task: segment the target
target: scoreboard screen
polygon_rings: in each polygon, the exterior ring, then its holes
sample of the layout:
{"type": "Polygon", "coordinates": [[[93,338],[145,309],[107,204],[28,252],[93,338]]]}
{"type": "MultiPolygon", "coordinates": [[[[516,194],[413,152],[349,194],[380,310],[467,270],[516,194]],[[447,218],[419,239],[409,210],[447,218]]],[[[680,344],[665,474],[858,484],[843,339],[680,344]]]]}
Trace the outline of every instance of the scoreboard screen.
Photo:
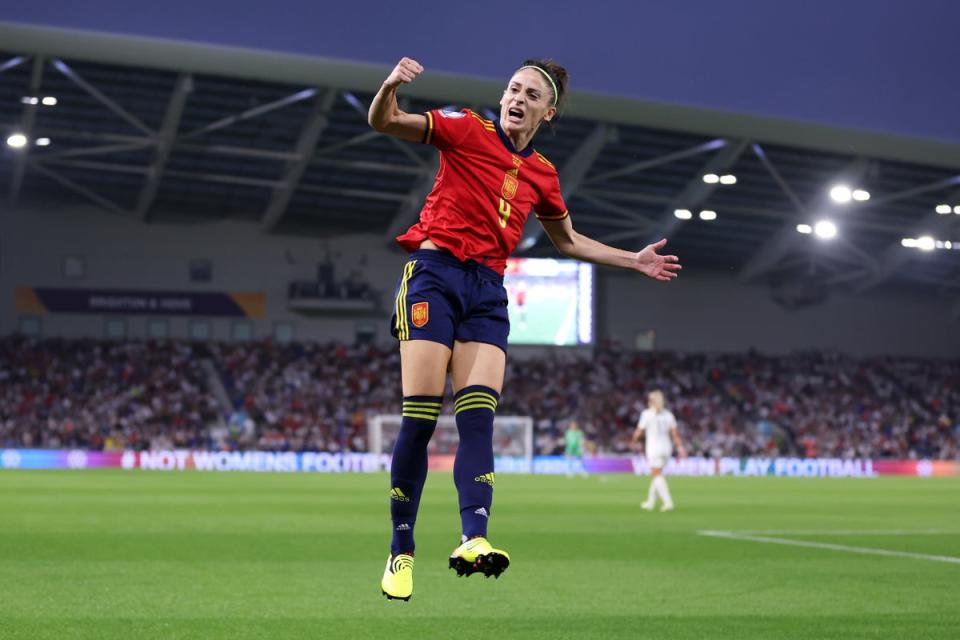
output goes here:
{"type": "Polygon", "coordinates": [[[522,258],[512,258],[507,261],[504,283],[509,297],[508,311],[511,323],[509,344],[562,345],[578,345],[591,344],[594,339],[593,305],[594,273],[593,265],[567,260],[522,258]]]}

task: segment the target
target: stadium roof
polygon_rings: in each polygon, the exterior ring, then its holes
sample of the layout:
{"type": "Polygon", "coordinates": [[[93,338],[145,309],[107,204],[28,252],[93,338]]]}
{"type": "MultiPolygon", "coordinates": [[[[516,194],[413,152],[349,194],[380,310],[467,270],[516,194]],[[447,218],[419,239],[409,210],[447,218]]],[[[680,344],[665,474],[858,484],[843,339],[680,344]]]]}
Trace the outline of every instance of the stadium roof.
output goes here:
{"type": "MultiPolygon", "coordinates": [[[[433,149],[390,139],[368,128],[365,107],[389,69],[380,66],[250,50],[0,23],[0,126],[5,136],[23,132],[30,143],[48,137],[50,146],[5,147],[0,156],[0,184],[6,185],[8,204],[23,199],[90,200],[112,214],[149,221],[191,222],[212,218],[249,219],[271,232],[322,235],[363,231],[390,236],[414,220],[437,167],[433,149]],[[57,98],[55,107],[42,104],[45,96],[57,98]]],[[[562,185],[579,231],[627,247],[667,234],[686,264],[736,270],[744,280],[809,280],[864,291],[889,279],[944,288],[960,282],[960,251],[904,248],[901,240],[926,235],[940,241],[960,241],[956,214],[936,214],[936,205],[960,206],[960,145],[950,143],[574,92],[554,135],[544,130],[535,145],[560,168],[562,185]],[[840,182],[870,192],[870,200],[839,205],[828,197],[831,186],[840,182]],[[839,229],[836,239],[821,242],[795,227],[830,217],[839,229]],[[705,183],[704,174],[736,175],[736,184],[705,183]],[[715,221],[699,220],[700,210],[716,211],[715,221]],[[676,209],[691,210],[691,221],[675,218],[676,209]]],[[[497,81],[429,73],[402,91],[407,111],[455,104],[490,113],[503,87],[497,81]]],[[[545,242],[541,237],[532,251],[540,251],[545,242]]],[[[537,240],[533,224],[527,240],[537,240]]]]}

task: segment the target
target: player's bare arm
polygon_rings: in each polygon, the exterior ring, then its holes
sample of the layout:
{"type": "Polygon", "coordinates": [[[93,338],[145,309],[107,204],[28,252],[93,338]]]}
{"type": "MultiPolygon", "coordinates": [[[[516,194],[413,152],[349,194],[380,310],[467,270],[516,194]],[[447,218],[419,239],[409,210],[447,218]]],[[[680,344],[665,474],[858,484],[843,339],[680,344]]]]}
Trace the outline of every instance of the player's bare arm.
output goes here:
{"type": "Polygon", "coordinates": [[[609,246],[576,232],[568,215],[562,220],[555,221],[541,220],[543,228],[559,252],[568,257],[588,262],[638,271],[651,278],[660,281],[669,281],[675,279],[682,268],[676,255],[662,255],[657,252],[666,245],[666,238],[645,247],[640,252],[630,252],[609,246]]]}
{"type": "Polygon", "coordinates": [[[688,456],[687,455],[681,437],[680,437],[678,429],[676,427],[671,430],[671,436],[679,458],[684,459],[688,456]]]}
{"type": "Polygon", "coordinates": [[[398,63],[384,82],[372,102],[368,112],[368,122],[375,130],[404,140],[418,142],[422,140],[427,124],[425,115],[420,114],[410,114],[400,110],[397,100],[397,91],[400,86],[412,82],[423,70],[423,66],[415,60],[404,56],[398,63]]]}

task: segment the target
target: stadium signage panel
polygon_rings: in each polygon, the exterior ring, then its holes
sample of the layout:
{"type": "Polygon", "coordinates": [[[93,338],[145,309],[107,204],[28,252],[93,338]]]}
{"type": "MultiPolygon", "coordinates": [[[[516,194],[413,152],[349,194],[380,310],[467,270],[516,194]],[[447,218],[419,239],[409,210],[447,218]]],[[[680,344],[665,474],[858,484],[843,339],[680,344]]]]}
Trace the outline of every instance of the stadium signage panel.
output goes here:
{"type": "MultiPolygon", "coordinates": [[[[766,476],[791,477],[873,477],[877,475],[873,467],[873,461],[868,459],[794,458],[689,458],[685,460],[671,459],[664,470],[664,474],[694,476],[710,476],[714,475],[751,477],[766,476]]],[[[647,475],[651,472],[644,457],[633,458],[634,474],[647,475]]]]}
{"type": "MultiPolygon", "coordinates": [[[[791,477],[828,477],[845,478],[849,477],[868,478],[884,475],[944,476],[960,476],[960,462],[919,460],[883,460],[818,458],[814,459],[794,458],[713,458],[692,457],[684,460],[671,459],[664,470],[665,474],[678,476],[791,477]]],[[[636,475],[650,475],[649,462],[642,456],[630,457],[605,457],[583,458],[583,466],[588,473],[628,473],[636,475]]],[[[539,474],[568,474],[568,461],[562,456],[536,456],[532,463],[532,472],[539,474]]],[[[530,472],[530,465],[522,458],[498,457],[495,463],[498,473],[530,472]]],[[[431,459],[431,469],[445,467],[444,461],[431,459]]]]}
{"type": "Polygon", "coordinates": [[[18,313],[41,315],[46,314],[103,314],[230,317],[263,318],[266,314],[266,297],[264,293],[248,292],[193,292],[57,288],[33,288],[19,287],[15,293],[15,306],[18,313]]]}
{"type": "MultiPolygon", "coordinates": [[[[265,451],[219,452],[181,450],[136,451],[106,451],[15,449],[0,449],[0,469],[79,469],[100,468],[137,469],[150,471],[360,473],[390,471],[389,454],[309,452],[273,452],[265,451]]],[[[663,470],[667,474],[679,476],[800,477],[869,478],[886,475],[905,475],[921,477],[944,476],[960,476],[960,461],[903,460],[768,458],[698,458],[672,459],[663,470]]],[[[566,474],[569,462],[562,456],[536,456],[532,460],[519,456],[498,456],[495,462],[496,473],[566,474]]],[[[588,473],[614,473],[649,475],[649,465],[643,456],[583,458],[584,467],[588,473]]],[[[447,471],[452,470],[453,456],[438,455],[430,458],[430,470],[447,471]]]]}
{"type": "MultiPolygon", "coordinates": [[[[742,458],[712,458],[693,457],[683,460],[671,459],[664,470],[665,474],[683,476],[735,476],[750,477],[769,476],[792,477],[871,477],[893,473],[911,475],[935,475],[931,461],[897,461],[897,465],[891,466],[885,461],[874,461],[866,459],[742,458]],[[885,471],[876,471],[875,464],[880,465],[885,471]]],[[[627,473],[637,475],[650,475],[650,466],[643,456],[630,457],[599,457],[582,459],[584,467],[588,473],[627,473]]],[[[569,472],[568,460],[562,456],[536,456],[532,462],[532,472],[536,474],[565,474],[569,472]]],[[[517,457],[497,457],[496,468],[498,473],[531,473],[531,465],[526,459],[517,457]]],[[[432,470],[445,470],[449,466],[444,459],[433,460],[436,456],[429,461],[432,470]]]]}
{"type": "Polygon", "coordinates": [[[175,450],[162,451],[124,452],[122,460],[122,467],[161,471],[172,470],[182,471],[188,470],[226,472],[233,471],[264,472],[314,472],[329,473],[382,471],[389,468],[389,456],[363,453],[352,453],[342,454],[323,452],[268,452],[264,451],[220,452],[175,450]]]}
{"type": "Polygon", "coordinates": [[[73,469],[106,468],[139,469],[153,471],[196,471],[229,472],[234,471],[265,472],[370,473],[389,469],[390,456],[364,453],[294,452],[247,451],[241,452],[217,452],[180,450],[134,451],[112,451],[108,452],[71,450],[6,449],[0,451],[0,468],[41,469],[73,469]]]}

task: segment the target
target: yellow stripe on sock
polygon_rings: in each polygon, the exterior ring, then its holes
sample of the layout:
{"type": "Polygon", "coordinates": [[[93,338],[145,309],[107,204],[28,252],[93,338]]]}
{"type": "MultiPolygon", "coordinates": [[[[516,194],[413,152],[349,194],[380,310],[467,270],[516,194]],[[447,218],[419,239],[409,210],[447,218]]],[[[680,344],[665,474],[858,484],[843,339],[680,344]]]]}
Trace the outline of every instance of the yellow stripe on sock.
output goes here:
{"type": "Polygon", "coordinates": [[[480,397],[475,397],[458,400],[455,404],[455,408],[467,403],[482,402],[490,403],[495,406],[498,404],[496,400],[489,396],[478,396],[480,397]]]}
{"type": "Polygon", "coordinates": [[[476,401],[466,403],[462,404],[455,407],[455,413],[458,413],[468,408],[484,407],[488,408],[493,411],[496,411],[497,405],[488,402],[476,401]]]}
{"type": "Polygon", "coordinates": [[[498,409],[496,405],[488,402],[478,401],[471,401],[471,402],[460,404],[455,407],[454,412],[457,413],[469,408],[475,408],[479,407],[488,408],[494,412],[498,409]]]}
{"type": "Polygon", "coordinates": [[[484,404],[488,405],[492,407],[496,407],[497,403],[489,399],[481,398],[477,398],[458,403],[454,408],[459,408],[468,404],[484,404]]]}
{"type": "Polygon", "coordinates": [[[472,392],[459,397],[455,400],[455,404],[458,404],[472,398],[483,397],[481,398],[488,399],[496,404],[497,398],[490,394],[485,392],[472,392]]]}
{"type": "Polygon", "coordinates": [[[409,401],[403,401],[403,405],[406,406],[434,407],[439,409],[443,405],[438,402],[431,402],[409,401]]]}
{"type": "Polygon", "coordinates": [[[496,406],[492,406],[488,404],[479,402],[463,405],[455,409],[455,414],[458,414],[462,412],[470,409],[479,408],[488,409],[492,412],[496,412],[496,406]]]}
{"type": "Polygon", "coordinates": [[[402,413],[402,417],[409,417],[429,420],[436,421],[439,415],[433,415],[417,413],[405,411],[402,413]]]}
{"type": "Polygon", "coordinates": [[[421,414],[430,415],[437,417],[439,416],[440,412],[439,410],[433,411],[426,409],[414,407],[405,407],[401,410],[404,412],[412,412],[421,414]]]}

